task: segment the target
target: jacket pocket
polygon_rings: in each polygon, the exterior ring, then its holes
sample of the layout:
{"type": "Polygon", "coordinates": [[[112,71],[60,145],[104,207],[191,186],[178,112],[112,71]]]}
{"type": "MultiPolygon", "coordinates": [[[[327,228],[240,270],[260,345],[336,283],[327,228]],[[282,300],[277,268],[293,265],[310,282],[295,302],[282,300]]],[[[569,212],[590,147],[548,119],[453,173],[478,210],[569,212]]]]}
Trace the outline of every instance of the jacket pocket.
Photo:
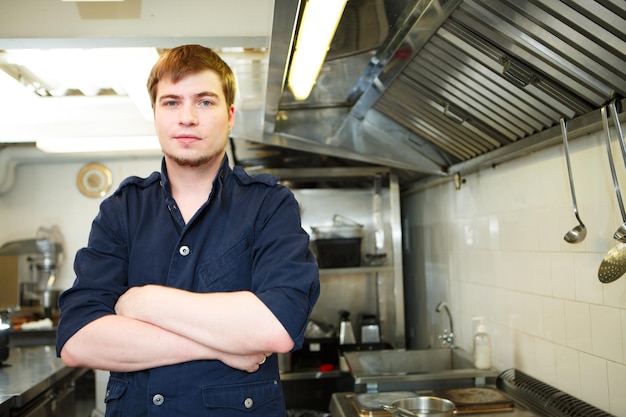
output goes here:
{"type": "Polygon", "coordinates": [[[251,246],[250,242],[245,238],[230,247],[216,259],[204,263],[199,266],[199,276],[200,280],[199,285],[198,292],[214,292],[227,291],[250,290],[250,268],[251,246]]]}
{"type": "Polygon", "coordinates": [[[123,417],[123,398],[128,386],[128,382],[121,379],[110,377],[107,386],[104,401],[106,405],[106,417],[123,417]]]}
{"type": "Polygon", "coordinates": [[[261,415],[265,417],[284,417],[286,413],[283,400],[281,384],[278,380],[268,380],[252,383],[224,385],[208,387],[203,387],[203,400],[206,411],[205,415],[208,417],[219,416],[226,416],[233,417],[255,415],[261,415]]]}

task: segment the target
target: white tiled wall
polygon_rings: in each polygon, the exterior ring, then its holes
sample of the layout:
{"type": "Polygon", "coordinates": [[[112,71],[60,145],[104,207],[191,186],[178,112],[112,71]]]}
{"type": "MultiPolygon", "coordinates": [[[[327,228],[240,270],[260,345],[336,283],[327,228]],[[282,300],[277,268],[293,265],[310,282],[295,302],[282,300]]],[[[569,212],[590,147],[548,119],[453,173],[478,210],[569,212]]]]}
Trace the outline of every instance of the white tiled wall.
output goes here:
{"type": "MultiPolygon", "coordinates": [[[[567,169],[561,145],[465,177],[465,182],[458,191],[449,183],[407,195],[403,199],[403,212],[411,238],[410,256],[413,260],[416,280],[422,282],[428,294],[445,294],[454,319],[458,345],[468,350],[472,348],[473,316],[485,316],[493,341],[494,365],[501,370],[514,367],[618,416],[626,416],[626,276],[610,284],[601,284],[597,277],[600,264],[607,252],[618,243],[611,236],[622,222],[609,170],[604,135],[599,132],[570,142],[571,158],[580,214],[589,231],[584,242],[574,245],[566,243],[562,238],[566,231],[576,225],[567,180],[567,169]]],[[[617,171],[626,196],[626,168],[613,133],[617,171]]],[[[416,289],[412,296],[430,305],[427,309],[432,324],[438,319],[431,305],[439,300],[424,299],[416,289]]]]}

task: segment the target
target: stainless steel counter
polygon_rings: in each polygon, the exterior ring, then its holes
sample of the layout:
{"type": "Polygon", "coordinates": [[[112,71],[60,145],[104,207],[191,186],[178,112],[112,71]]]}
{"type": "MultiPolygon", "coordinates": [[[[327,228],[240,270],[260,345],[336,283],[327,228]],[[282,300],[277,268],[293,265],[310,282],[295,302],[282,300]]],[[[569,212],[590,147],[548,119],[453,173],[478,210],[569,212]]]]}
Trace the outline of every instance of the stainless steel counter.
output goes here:
{"type": "Polygon", "coordinates": [[[8,410],[23,407],[56,385],[75,380],[88,370],[84,369],[67,367],[56,356],[54,346],[30,346],[28,347],[15,347],[10,349],[10,355],[4,366],[0,366],[0,416],[8,415],[8,410]]]}
{"type": "Polygon", "coordinates": [[[40,330],[11,330],[9,334],[9,345],[11,348],[18,347],[30,346],[53,345],[55,344],[56,336],[56,329],[42,329],[40,330]]]}

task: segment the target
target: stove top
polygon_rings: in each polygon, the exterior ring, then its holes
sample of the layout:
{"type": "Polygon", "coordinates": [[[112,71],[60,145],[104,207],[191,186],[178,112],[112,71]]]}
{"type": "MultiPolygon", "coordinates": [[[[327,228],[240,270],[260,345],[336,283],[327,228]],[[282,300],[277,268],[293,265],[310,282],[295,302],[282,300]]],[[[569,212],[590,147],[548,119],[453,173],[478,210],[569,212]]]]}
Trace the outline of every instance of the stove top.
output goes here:
{"type": "Polygon", "coordinates": [[[449,399],[456,404],[455,414],[465,415],[472,417],[615,417],[610,414],[515,369],[509,369],[499,375],[494,386],[470,387],[413,391],[409,390],[372,393],[339,393],[333,394],[329,408],[332,417],[388,417],[392,415],[383,409],[382,404],[390,404],[396,399],[424,395],[431,395],[449,399]]]}
{"type": "MultiPolygon", "coordinates": [[[[433,393],[421,392],[402,391],[404,392],[393,392],[372,394],[340,393],[333,394],[330,406],[330,414],[334,417],[391,417],[391,414],[383,409],[381,404],[389,404],[394,400],[400,398],[407,398],[420,395],[428,395],[433,393]]],[[[493,408],[476,408],[469,410],[455,411],[455,415],[466,415],[470,417],[540,417],[540,414],[536,414],[520,404],[515,404],[513,401],[509,400],[507,407],[493,408]]]]}

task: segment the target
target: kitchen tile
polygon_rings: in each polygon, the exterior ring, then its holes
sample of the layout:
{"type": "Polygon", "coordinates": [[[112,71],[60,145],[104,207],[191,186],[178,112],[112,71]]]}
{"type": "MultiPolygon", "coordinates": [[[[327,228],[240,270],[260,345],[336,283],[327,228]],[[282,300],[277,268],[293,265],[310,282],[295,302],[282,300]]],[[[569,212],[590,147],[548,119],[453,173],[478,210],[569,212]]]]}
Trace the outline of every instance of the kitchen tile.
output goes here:
{"type": "Polygon", "coordinates": [[[557,381],[556,378],[556,365],[555,344],[540,338],[534,338],[535,348],[535,372],[538,379],[550,385],[555,385],[557,381]]]}
{"type": "Polygon", "coordinates": [[[462,243],[459,247],[467,249],[473,248],[477,248],[477,232],[476,228],[477,226],[472,219],[465,218],[462,225],[462,243]]]}
{"type": "MultiPolygon", "coordinates": [[[[509,339],[511,333],[509,329],[502,325],[491,320],[488,320],[489,326],[489,333],[492,338],[492,366],[498,369],[505,369],[511,367],[512,361],[510,361],[508,356],[506,362],[504,359],[505,355],[504,353],[507,348],[507,343],[505,340],[509,339]]],[[[512,347],[509,342],[508,347],[512,347]]]]}
{"type": "Polygon", "coordinates": [[[578,302],[566,301],[565,306],[566,343],[569,347],[583,351],[583,352],[592,353],[591,336],[591,328],[589,306],[588,304],[578,302]]]}
{"type": "Polygon", "coordinates": [[[607,364],[605,360],[595,356],[584,353],[579,353],[581,390],[581,399],[594,405],[604,410],[610,409],[607,370],[607,364]]]}
{"type": "Polygon", "coordinates": [[[595,262],[597,259],[596,255],[592,253],[578,253],[573,255],[574,259],[574,263],[576,296],[576,300],[599,304],[603,302],[603,284],[597,278],[598,264],[595,262]]]}
{"type": "Polygon", "coordinates": [[[498,250],[501,246],[500,221],[498,216],[491,213],[488,217],[488,231],[489,235],[488,248],[491,250],[498,250]]]}
{"type": "Polygon", "coordinates": [[[511,266],[514,262],[513,258],[514,256],[514,252],[508,251],[499,251],[495,252],[492,252],[494,268],[494,271],[497,277],[496,286],[506,289],[510,289],[512,286],[513,275],[511,266]]]}
{"type": "Polygon", "coordinates": [[[583,205],[581,213],[585,216],[583,219],[587,228],[587,236],[585,240],[588,252],[600,253],[597,261],[598,267],[606,252],[617,243],[612,237],[617,228],[621,223],[621,217],[618,215],[615,219],[611,212],[610,206],[615,205],[615,201],[603,203],[595,202],[583,205]]]}
{"type": "Polygon", "coordinates": [[[475,218],[481,214],[480,209],[480,201],[477,197],[474,191],[475,188],[479,190],[479,187],[475,187],[471,184],[464,186],[459,190],[455,190],[451,183],[447,190],[452,194],[452,200],[454,201],[453,212],[454,217],[475,218]]]}
{"type": "Polygon", "coordinates": [[[610,407],[609,411],[616,416],[626,416],[626,397],[624,389],[626,386],[626,366],[609,361],[607,362],[608,380],[608,384],[610,407]]]}
{"type": "Polygon", "coordinates": [[[581,391],[578,352],[573,349],[558,345],[555,346],[556,361],[557,387],[571,395],[576,397],[580,397],[581,391]]]}
{"type": "Polygon", "coordinates": [[[563,300],[545,297],[543,300],[544,324],[544,335],[547,340],[560,344],[565,343],[566,339],[565,312],[565,303],[563,300]]]}
{"type": "Polygon", "coordinates": [[[563,216],[561,212],[565,211],[560,207],[549,207],[538,212],[535,220],[538,226],[539,242],[538,250],[542,252],[558,251],[564,234],[561,227],[560,220],[563,216]]]}
{"type": "Polygon", "coordinates": [[[516,215],[518,223],[517,233],[514,237],[517,244],[516,249],[523,251],[536,251],[540,244],[539,229],[539,224],[537,221],[537,215],[533,210],[519,210],[516,215]]]}
{"type": "MultiPolygon", "coordinates": [[[[496,307],[496,304],[488,302],[473,302],[470,310],[472,313],[472,317],[485,317],[489,320],[494,317],[498,317],[501,313],[496,307]]],[[[497,288],[493,287],[476,287],[476,296],[473,300],[491,300],[495,299],[501,291],[497,288]]]]}
{"type": "Polygon", "coordinates": [[[517,212],[512,213],[510,212],[499,215],[500,232],[502,237],[500,242],[501,244],[501,249],[507,251],[512,251],[519,250],[518,236],[520,235],[520,230],[522,227],[520,220],[517,215],[517,212]]]}
{"type": "Polygon", "coordinates": [[[463,267],[461,270],[464,277],[464,280],[477,283],[484,285],[495,285],[497,282],[494,271],[495,266],[492,260],[492,255],[490,252],[482,250],[467,252],[467,256],[464,259],[463,267]]]}
{"type": "Polygon", "coordinates": [[[542,295],[551,296],[552,294],[551,265],[549,253],[535,252],[530,259],[531,276],[531,289],[532,293],[542,295]]]}
{"type": "Polygon", "coordinates": [[[553,296],[564,299],[571,300],[575,300],[575,282],[574,257],[572,253],[551,253],[551,271],[553,296]]]}
{"type": "Polygon", "coordinates": [[[490,248],[489,220],[489,216],[481,216],[472,220],[472,224],[474,231],[474,249],[485,250],[490,248]]]}
{"type": "Polygon", "coordinates": [[[571,204],[570,189],[568,181],[567,167],[564,161],[564,154],[558,149],[552,148],[543,153],[540,157],[535,160],[533,164],[532,177],[536,184],[541,184],[541,187],[532,187],[528,192],[535,196],[535,203],[539,205],[562,203],[568,202],[571,210],[571,204]],[[554,160],[558,161],[555,168],[554,160]]]}
{"type": "Polygon", "coordinates": [[[624,363],[622,339],[620,311],[616,308],[594,305],[590,305],[591,329],[593,354],[603,358],[621,363],[624,363]]]}
{"type": "Polygon", "coordinates": [[[485,303],[492,306],[494,313],[490,317],[493,321],[507,327],[509,326],[510,306],[509,298],[508,297],[509,291],[505,289],[501,288],[493,288],[493,297],[490,303],[485,303]]]}
{"type": "Polygon", "coordinates": [[[493,346],[492,351],[493,358],[505,365],[501,367],[502,369],[516,366],[516,355],[519,348],[518,339],[519,333],[512,330],[507,326],[499,326],[497,330],[498,330],[496,335],[492,335],[493,346]]]}
{"type": "Polygon", "coordinates": [[[606,305],[623,309],[626,309],[626,276],[625,276],[609,284],[604,284],[602,287],[604,295],[603,297],[605,306],[606,305]]]}
{"type": "Polygon", "coordinates": [[[496,271],[497,266],[498,268],[498,263],[494,262],[493,257],[494,256],[492,251],[480,251],[480,263],[477,267],[477,273],[481,273],[480,282],[489,286],[496,287],[500,285],[499,281],[500,275],[496,271]]]}
{"type": "Polygon", "coordinates": [[[537,374],[536,373],[535,337],[519,332],[514,336],[515,344],[515,360],[514,364],[516,368],[521,370],[531,375],[537,374]]]}
{"type": "Polygon", "coordinates": [[[531,253],[526,251],[516,251],[508,255],[508,271],[510,279],[510,288],[515,291],[526,292],[530,293],[532,288],[532,279],[530,278],[532,274],[532,270],[531,253]]]}
{"type": "Polygon", "coordinates": [[[621,327],[622,345],[624,361],[625,362],[621,362],[626,365],[626,310],[621,310],[620,314],[621,316],[621,327]]]}
{"type": "Polygon", "coordinates": [[[533,336],[544,337],[543,306],[543,297],[531,294],[527,294],[523,296],[524,302],[524,311],[525,331],[533,336]]]}
{"type": "Polygon", "coordinates": [[[484,205],[488,204],[490,212],[495,213],[500,213],[510,211],[514,205],[510,203],[515,200],[514,195],[516,191],[512,186],[507,185],[515,182],[506,183],[509,175],[505,169],[497,173],[491,172],[480,172],[477,177],[478,184],[480,191],[480,200],[484,205]]]}
{"type": "Polygon", "coordinates": [[[523,294],[511,291],[506,292],[506,300],[508,301],[506,309],[507,319],[508,326],[512,329],[517,331],[524,332],[524,303],[523,294]]]}
{"type": "Polygon", "coordinates": [[[447,244],[449,249],[464,248],[466,247],[464,243],[465,225],[465,219],[454,219],[449,222],[446,228],[442,228],[437,225],[436,231],[432,236],[436,238],[441,232],[441,228],[446,231],[443,235],[438,237],[443,243],[447,244]],[[445,237],[445,240],[442,240],[442,237],[445,237]]]}

